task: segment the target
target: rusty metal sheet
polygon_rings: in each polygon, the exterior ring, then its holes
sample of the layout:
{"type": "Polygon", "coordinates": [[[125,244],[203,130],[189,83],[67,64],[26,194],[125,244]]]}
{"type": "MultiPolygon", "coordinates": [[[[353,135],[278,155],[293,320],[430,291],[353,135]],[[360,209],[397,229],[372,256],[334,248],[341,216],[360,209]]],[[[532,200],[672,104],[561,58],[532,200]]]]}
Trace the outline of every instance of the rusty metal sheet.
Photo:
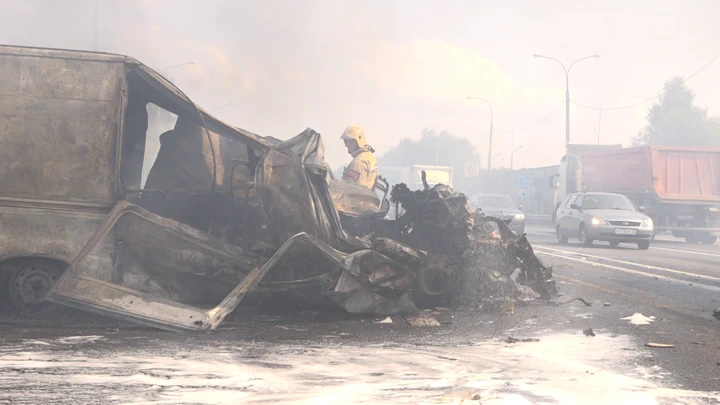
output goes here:
{"type": "Polygon", "coordinates": [[[114,62],[136,62],[133,58],[123,55],[110,53],[72,50],[36,47],[5,45],[0,45],[0,55],[29,56],[51,58],[57,58],[114,62]]]}
{"type": "Polygon", "coordinates": [[[0,93],[4,96],[47,98],[78,100],[91,100],[105,102],[113,100],[115,95],[118,78],[123,75],[125,68],[122,63],[116,63],[84,60],[8,55],[0,55],[0,67],[4,80],[0,81],[0,93]]]}
{"type": "MultiPolygon", "coordinates": [[[[102,224],[107,212],[85,212],[78,210],[73,210],[66,207],[51,210],[26,207],[8,207],[0,206],[0,223],[2,227],[0,234],[0,261],[18,257],[48,257],[69,263],[82,248],[98,227],[102,224]]],[[[114,249],[111,237],[104,245],[99,248],[102,257],[109,262],[112,253],[114,249]]]]}
{"type": "Polygon", "coordinates": [[[125,71],[123,63],[114,63],[27,56],[0,55],[0,76],[4,78],[0,83],[0,126],[4,130],[0,141],[0,197],[107,203],[115,200],[116,122],[119,81],[125,71]]]}

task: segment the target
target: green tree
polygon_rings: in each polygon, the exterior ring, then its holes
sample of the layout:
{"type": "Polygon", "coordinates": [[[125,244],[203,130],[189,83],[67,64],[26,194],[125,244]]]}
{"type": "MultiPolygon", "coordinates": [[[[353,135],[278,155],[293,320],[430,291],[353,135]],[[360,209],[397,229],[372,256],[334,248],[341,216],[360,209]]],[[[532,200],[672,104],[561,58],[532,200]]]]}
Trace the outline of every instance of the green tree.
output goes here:
{"type": "Polygon", "coordinates": [[[676,77],[669,80],[664,84],[663,92],[658,101],[651,107],[647,116],[648,123],[633,139],[633,145],[657,145],[680,146],[713,147],[720,147],[720,118],[713,116],[709,116],[707,110],[694,105],[695,95],[684,83],[683,78],[676,77]]]}
{"type": "Polygon", "coordinates": [[[480,157],[475,147],[468,139],[455,136],[447,131],[442,131],[438,134],[434,129],[427,128],[422,131],[421,139],[413,140],[404,137],[397,145],[378,157],[381,175],[383,167],[394,166],[425,165],[453,166],[453,184],[460,185],[463,178],[464,166],[466,162],[480,162],[480,157]]]}

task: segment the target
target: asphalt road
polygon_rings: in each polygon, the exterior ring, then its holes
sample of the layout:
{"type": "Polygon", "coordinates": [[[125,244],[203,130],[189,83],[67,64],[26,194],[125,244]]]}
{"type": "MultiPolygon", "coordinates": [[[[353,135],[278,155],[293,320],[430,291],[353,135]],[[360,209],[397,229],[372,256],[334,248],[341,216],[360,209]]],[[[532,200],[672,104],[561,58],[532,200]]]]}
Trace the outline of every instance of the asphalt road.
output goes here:
{"type": "Polygon", "coordinates": [[[610,404],[720,404],[720,322],[711,315],[720,305],[720,245],[707,246],[660,240],[646,252],[629,245],[614,249],[599,243],[593,248],[557,244],[550,230],[528,227],[529,238],[539,257],[552,266],[562,295],[553,305],[535,300],[516,307],[513,315],[442,311],[425,313],[440,322],[432,326],[412,326],[402,315],[384,319],[343,314],[240,308],[216,333],[180,334],[154,330],[62,308],[33,319],[7,315],[0,316],[0,404],[79,404],[354,403],[610,404]],[[578,301],[565,302],[578,296],[593,304],[589,307],[578,301]],[[669,344],[669,348],[647,347],[648,343],[669,344]],[[592,327],[594,337],[582,332],[592,327]]]}
{"type": "Polygon", "coordinates": [[[623,244],[614,249],[604,242],[597,242],[591,247],[585,247],[572,240],[566,245],[559,245],[550,229],[530,228],[529,237],[538,256],[555,268],[554,274],[561,288],[572,285],[579,288],[578,293],[583,293],[610,304],[609,312],[615,314],[596,319],[602,326],[616,332],[627,333],[649,342],[673,344],[673,349],[657,349],[653,352],[660,365],[686,386],[696,389],[712,390],[720,388],[720,320],[713,317],[713,311],[720,308],[720,243],[714,245],[688,244],[681,240],[662,236],[654,241],[649,250],[643,251],[630,244],[623,244]],[[618,319],[641,312],[645,317],[656,317],[646,326],[632,326],[618,319]]]}

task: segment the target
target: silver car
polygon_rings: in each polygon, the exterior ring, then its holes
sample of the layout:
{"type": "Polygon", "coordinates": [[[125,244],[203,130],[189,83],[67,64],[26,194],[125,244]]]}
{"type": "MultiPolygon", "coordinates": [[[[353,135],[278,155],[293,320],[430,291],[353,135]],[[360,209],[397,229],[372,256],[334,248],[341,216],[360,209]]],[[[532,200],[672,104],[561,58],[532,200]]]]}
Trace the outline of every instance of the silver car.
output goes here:
{"type": "Polygon", "coordinates": [[[558,242],[565,245],[570,237],[577,238],[584,246],[591,246],[594,241],[608,241],[612,247],[616,247],[621,243],[636,243],[639,249],[644,250],[648,249],[654,232],[652,219],[640,212],[628,198],[619,194],[591,192],[579,192],[568,195],[560,204],[556,213],[555,225],[558,242]]]}
{"type": "Polygon", "coordinates": [[[480,208],[485,215],[492,216],[505,221],[510,220],[509,227],[515,234],[520,235],[525,234],[525,218],[522,209],[522,205],[516,206],[511,197],[504,195],[500,195],[478,194],[472,200],[472,205],[479,210],[480,208]]]}

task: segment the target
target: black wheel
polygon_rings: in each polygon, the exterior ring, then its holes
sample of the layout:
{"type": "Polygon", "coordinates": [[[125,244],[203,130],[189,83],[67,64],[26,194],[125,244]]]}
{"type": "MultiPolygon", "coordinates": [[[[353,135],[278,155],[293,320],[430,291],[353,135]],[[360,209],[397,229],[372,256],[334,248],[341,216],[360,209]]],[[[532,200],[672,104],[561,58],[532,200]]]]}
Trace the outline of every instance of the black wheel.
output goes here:
{"type": "Polygon", "coordinates": [[[640,241],[636,243],[638,244],[637,245],[640,250],[648,250],[650,246],[650,241],[640,241]]]}
{"type": "Polygon", "coordinates": [[[613,241],[609,242],[609,243],[612,248],[617,248],[619,246],[620,242],[616,241],[613,241]]]}
{"type": "Polygon", "coordinates": [[[588,238],[587,236],[587,232],[586,228],[584,224],[580,224],[579,235],[579,240],[582,245],[587,246],[592,246],[593,242],[593,240],[588,238]]]}
{"type": "Polygon", "coordinates": [[[563,234],[559,226],[556,227],[556,232],[557,240],[559,244],[567,244],[568,240],[568,237],[563,234]]]}
{"type": "Polygon", "coordinates": [[[717,240],[717,236],[713,235],[706,235],[701,239],[701,243],[711,245],[709,244],[714,244],[717,240]]]}
{"type": "Polygon", "coordinates": [[[700,238],[696,235],[692,234],[690,235],[684,237],[684,238],[686,242],[692,244],[696,244],[700,242],[700,238]]]}
{"type": "Polygon", "coordinates": [[[18,262],[17,266],[10,278],[8,285],[8,294],[11,301],[15,308],[24,313],[34,313],[43,311],[52,306],[52,303],[46,300],[47,295],[64,270],[58,262],[52,260],[39,258],[33,258],[18,262]]]}

